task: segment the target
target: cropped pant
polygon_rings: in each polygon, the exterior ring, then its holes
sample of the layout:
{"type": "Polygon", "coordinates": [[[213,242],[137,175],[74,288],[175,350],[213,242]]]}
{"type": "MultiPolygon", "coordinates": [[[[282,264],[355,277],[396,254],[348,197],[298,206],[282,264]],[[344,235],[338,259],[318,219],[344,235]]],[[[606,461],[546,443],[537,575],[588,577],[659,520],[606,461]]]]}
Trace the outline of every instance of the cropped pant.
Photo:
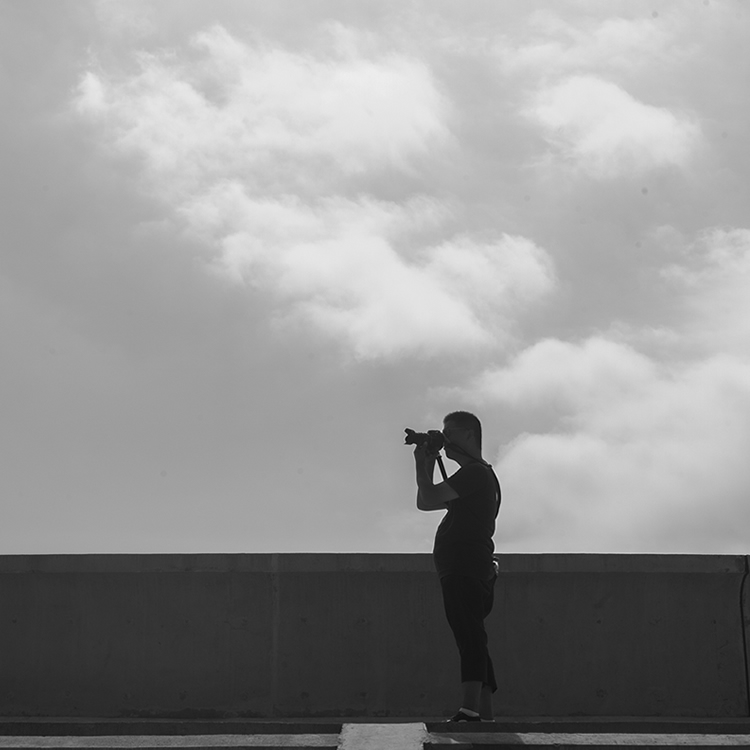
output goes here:
{"type": "Polygon", "coordinates": [[[493,608],[495,576],[489,580],[457,575],[448,575],[440,579],[446,616],[459,650],[462,682],[478,681],[491,687],[493,693],[498,690],[492,662],[488,649],[488,642],[484,621],[493,608]]]}

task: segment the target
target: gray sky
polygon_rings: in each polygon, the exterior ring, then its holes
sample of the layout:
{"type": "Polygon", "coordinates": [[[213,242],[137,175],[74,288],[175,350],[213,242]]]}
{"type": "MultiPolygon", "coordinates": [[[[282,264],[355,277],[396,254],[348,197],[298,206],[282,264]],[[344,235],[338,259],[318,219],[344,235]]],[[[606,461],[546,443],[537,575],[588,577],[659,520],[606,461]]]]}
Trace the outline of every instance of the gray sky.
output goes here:
{"type": "Polygon", "coordinates": [[[440,514],[416,511],[411,449],[403,446],[403,428],[435,429],[449,410],[470,409],[484,421],[485,457],[495,465],[505,494],[495,541],[499,551],[747,553],[750,531],[750,103],[750,5],[739,0],[378,2],[0,0],[0,306],[2,445],[0,553],[173,552],[429,552],[440,514]]]}

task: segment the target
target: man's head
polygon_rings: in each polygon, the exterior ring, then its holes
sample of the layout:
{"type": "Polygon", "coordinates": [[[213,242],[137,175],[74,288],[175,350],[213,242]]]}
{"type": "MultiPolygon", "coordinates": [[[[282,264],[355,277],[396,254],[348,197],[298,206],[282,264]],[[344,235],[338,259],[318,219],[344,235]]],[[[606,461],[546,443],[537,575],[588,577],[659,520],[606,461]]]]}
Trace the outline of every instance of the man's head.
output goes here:
{"type": "Polygon", "coordinates": [[[446,440],[446,456],[454,460],[458,460],[459,453],[451,451],[451,444],[461,449],[470,455],[481,459],[482,439],[482,432],[480,420],[474,415],[465,411],[456,411],[446,415],[443,421],[443,434],[446,440]]]}

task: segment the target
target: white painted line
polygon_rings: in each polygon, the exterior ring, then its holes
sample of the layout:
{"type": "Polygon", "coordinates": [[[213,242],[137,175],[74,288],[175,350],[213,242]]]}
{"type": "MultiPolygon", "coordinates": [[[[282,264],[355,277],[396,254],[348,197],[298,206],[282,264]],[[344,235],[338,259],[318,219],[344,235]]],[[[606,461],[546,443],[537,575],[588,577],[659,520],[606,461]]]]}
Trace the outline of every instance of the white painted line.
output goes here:
{"type": "Polygon", "coordinates": [[[337,748],[339,743],[339,735],[327,734],[257,734],[223,735],[212,734],[210,735],[131,735],[63,736],[0,736],[0,749],[11,748],[153,748],[239,747],[324,747],[337,748]]]}
{"type": "Polygon", "coordinates": [[[363,724],[351,723],[342,726],[340,750],[422,750],[423,744],[429,737],[424,723],[363,724]]]}

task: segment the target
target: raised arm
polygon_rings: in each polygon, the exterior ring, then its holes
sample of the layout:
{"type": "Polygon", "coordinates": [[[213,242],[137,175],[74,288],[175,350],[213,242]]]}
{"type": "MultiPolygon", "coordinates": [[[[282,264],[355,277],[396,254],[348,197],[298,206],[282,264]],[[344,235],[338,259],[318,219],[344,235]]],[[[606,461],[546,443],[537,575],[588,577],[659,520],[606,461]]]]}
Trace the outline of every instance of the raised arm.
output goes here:
{"type": "Polygon", "coordinates": [[[449,509],[447,503],[459,498],[458,494],[445,481],[436,485],[433,481],[434,468],[436,459],[436,454],[429,453],[424,445],[415,447],[414,453],[416,472],[416,479],[418,488],[417,497],[417,508],[422,511],[443,510],[449,509]]]}

